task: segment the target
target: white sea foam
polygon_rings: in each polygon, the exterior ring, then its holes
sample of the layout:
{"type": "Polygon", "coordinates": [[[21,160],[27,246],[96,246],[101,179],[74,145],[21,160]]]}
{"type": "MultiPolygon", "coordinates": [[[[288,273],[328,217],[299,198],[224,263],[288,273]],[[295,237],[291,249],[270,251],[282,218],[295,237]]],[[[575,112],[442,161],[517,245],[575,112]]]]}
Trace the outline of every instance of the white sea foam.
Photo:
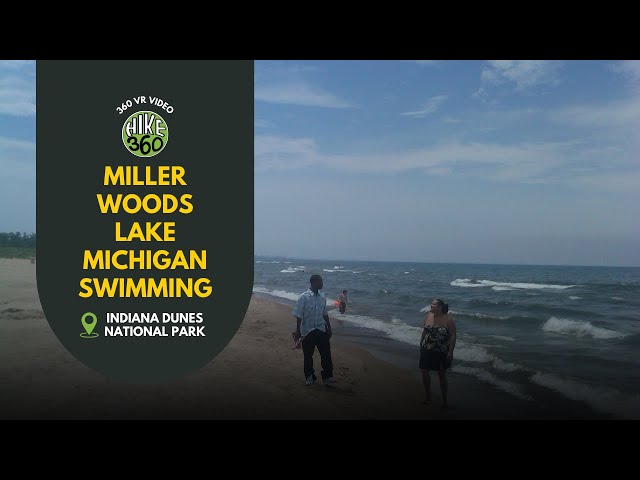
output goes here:
{"type": "Polygon", "coordinates": [[[516,290],[513,288],[498,286],[493,286],[492,289],[496,291],[507,291],[516,290]]]}
{"type": "MultiPolygon", "coordinates": [[[[391,322],[386,322],[372,317],[346,314],[340,314],[334,313],[335,318],[342,320],[357,326],[372,329],[385,334],[392,339],[417,347],[419,346],[422,331],[422,327],[417,327],[406,324],[401,319],[393,318],[391,322]]],[[[463,361],[489,363],[494,361],[495,357],[491,355],[483,348],[459,339],[457,342],[454,357],[463,361]]]]}
{"type": "Polygon", "coordinates": [[[573,300],[577,300],[582,299],[582,297],[576,296],[569,296],[569,299],[573,300]]]}
{"type": "Polygon", "coordinates": [[[262,287],[257,287],[253,286],[253,292],[266,294],[271,296],[288,299],[288,300],[297,301],[301,294],[301,293],[296,294],[296,293],[286,291],[282,290],[272,290],[262,287]]]}
{"type": "Polygon", "coordinates": [[[346,267],[342,266],[335,266],[332,268],[337,269],[342,269],[346,267]]]}
{"type": "Polygon", "coordinates": [[[472,344],[458,338],[454,353],[454,358],[460,360],[469,362],[490,363],[495,362],[496,357],[492,355],[484,348],[478,345],[472,344]]]}
{"type": "Polygon", "coordinates": [[[280,273],[292,273],[305,272],[305,266],[299,266],[295,267],[289,267],[286,269],[281,271],[280,273]]]}
{"type": "Polygon", "coordinates": [[[467,287],[482,287],[487,286],[481,283],[469,283],[473,281],[469,279],[464,278],[466,279],[457,279],[451,282],[450,285],[452,286],[467,287]]]}
{"type": "Polygon", "coordinates": [[[624,298],[614,296],[615,297],[611,297],[612,299],[620,301],[625,299],[622,299],[624,298]]]}
{"type": "Polygon", "coordinates": [[[612,330],[593,326],[590,322],[570,320],[561,318],[552,317],[541,327],[544,331],[580,337],[586,336],[590,336],[596,339],[608,339],[624,337],[625,334],[612,330]]]}
{"type": "Polygon", "coordinates": [[[526,289],[524,290],[533,289],[566,289],[577,286],[575,285],[559,285],[547,284],[525,283],[520,283],[498,282],[487,280],[479,280],[475,282],[469,279],[456,279],[450,283],[451,286],[455,286],[468,288],[489,287],[501,287],[511,289],[526,289]]]}
{"type": "Polygon", "coordinates": [[[404,274],[409,274],[410,272],[409,271],[405,271],[404,274]]]}
{"type": "MultiPolygon", "coordinates": [[[[253,292],[257,293],[261,293],[276,297],[283,298],[294,301],[297,301],[300,296],[303,292],[297,293],[290,292],[282,290],[271,290],[263,287],[255,286],[253,288],[253,292]]],[[[325,295],[327,302],[327,309],[331,310],[335,305],[336,300],[333,299],[325,295]]]]}
{"type": "Polygon", "coordinates": [[[393,339],[410,345],[418,347],[420,340],[422,328],[408,325],[399,319],[395,319],[391,322],[387,322],[371,317],[367,316],[344,314],[335,314],[336,318],[357,326],[372,329],[385,334],[393,339]]]}
{"type": "MultiPolygon", "coordinates": [[[[448,311],[453,315],[461,315],[478,318],[483,319],[489,319],[506,320],[510,318],[509,316],[496,316],[479,313],[478,312],[472,313],[467,312],[463,311],[453,310],[448,311]]],[[[426,312],[430,307],[428,306],[420,310],[422,312],[426,312]]]]}
{"type": "Polygon", "coordinates": [[[324,272],[334,273],[335,272],[340,272],[357,274],[363,272],[357,271],[348,270],[340,269],[335,270],[333,269],[323,269],[324,272]]]}
{"type": "MultiPolygon", "coordinates": [[[[278,264],[282,262],[276,261],[263,261],[259,260],[254,263],[258,264],[262,263],[269,264],[278,264]]],[[[285,263],[287,263],[286,261],[285,263]]],[[[290,263],[289,261],[288,263],[290,263]]]]}
{"type": "Polygon", "coordinates": [[[499,370],[506,372],[522,371],[526,371],[527,369],[521,365],[504,361],[497,358],[493,363],[493,367],[499,370]]]}
{"type": "Polygon", "coordinates": [[[608,387],[596,387],[582,383],[576,380],[562,377],[552,374],[546,374],[538,372],[530,378],[535,383],[558,392],[570,399],[585,402],[595,410],[603,413],[612,414],[620,418],[631,419],[640,419],[640,394],[631,395],[622,393],[615,389],[608,387]]]}
{"type": "Polygon", "coordinates": [[[508,393],[518,398],[529,401],[534,401],[531,397],[525,394],[522,387],[518,384],[500,379],[484,369],[464,366],[455,366],[451,369],[455,372],[473,376],[480,380],[493,385],[499,389],[508,393]]]}
{"type": "Polygon", "coordinates": [[[487,335],[490,337],[495,338],[499,340],[510,341],[515,341],[516,339],[512,337],[508,336],[494,335],[487,335]]]}

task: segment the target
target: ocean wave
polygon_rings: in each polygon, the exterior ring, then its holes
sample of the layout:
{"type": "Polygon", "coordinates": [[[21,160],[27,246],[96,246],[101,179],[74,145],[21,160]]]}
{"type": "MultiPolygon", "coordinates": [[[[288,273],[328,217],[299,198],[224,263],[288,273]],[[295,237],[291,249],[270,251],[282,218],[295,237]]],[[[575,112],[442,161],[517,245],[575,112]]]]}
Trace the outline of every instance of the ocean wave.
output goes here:
{"type": "Polygon", "coordinates": [[[280,273],[292,273],[305,272],[305,266],[299,266],[295,267],[289,267],[286,269],[281,271],[280,273]]]}
{"type": "Polygon", "coordinates": [[[340,269],[335,270],[333,269],[323,269],[324,272],[334,273],[335,272],[341,272],[357,274],[362,273],[361,271],[356,271],[340,269]]]}
{"type": "MultiPolygon", "coordinates": [[[[397,318],[393,318],[391,322],[383,321],[372,317],[346,314],[339,314],[335,313],[335,318],[357,326],[372,329],[385,334],[389,337],[393,339],[415,347],[419,347],[422,330],[422,328],[409,325],[397,318]]],[[[454,353],[454,358],[464,361],[470,362],[493,363],[496,359],[496,357],[488,353],[488,351],[480,346],[472,344],[464,340],[458,339],[454,353]]]]}
{"type": "Polygon", "coordinates": [[[512,337],[508,336],[496,335],[487,335],[490,337],[495,338],[500,340],[511,341],[515,341],[516,339],[512,337]]]}
{"type": "Polygon", "coordinates": [[[301,293],[296,294],[296,293],[286,291],[282,290],[272,290],[262,287],[257,287],[253,286],[253,292],[257,293],[261,293],[276,297],[283,298],[294,301],[297,301],[301,294],[301,293]]]}
{"type": "Polygon", "coordinates": [[[263,261],[259,260],[254,263],[259,264],[263,263],[267,264],[277,264],[281,263],[278,261],[263,261]]]}
{"type": "MultiPolygon", "coordinates": [[[[253,290],[254,293],[260,293],[269,295],[275,297],[283,298],[294,301],[297,301],[303,292],[299,293],[295,293],[282,290],[271,290],[263,287],[255,286],[254,285],[253,290]]],[[[327,309],[330,311],[337,301],[325,295],[327,302],[327,309]]]]}
{"type": "MultiPolygon", "coordinates": [[[[511,318],[510,316],[495,316],[479,313],[471,313],[463,311],[453,310],[448,310],[452,314],[463,316],[483,319],[494,320],[507,320],[511,318]]],[[[426,308],[420,311],[426,311],[425,309],[429,307],[424,307],[426,308]]]]}
{"type": "Polygon", "coordinates": [[[422,328],[409,325],[396,318],[391,323],[367,316],[347,314],[335,314],[335,318],[357,326],[372,329],[385,334],[395,340],[417,347],[419,346],[422,328]]]}
{"type": "Polygon", "coordinates": [[[495,356],[490,354],[486,349],[478,345],[469,343],[463,340],[457,340],[454,352],[454,359],[470,362],[485,363],[492,363],[496,360],[495,356]]]}
{"type": "Polygon", "coordinates": [[[573,300],[577,300],[582,299],[582,297],[576,296],[569,296],[569,299],[573,300]]]}
{"type": "MultiPolygon", "coordinates": [[[[357,326],[374,330],[385,334],[392,339],[415,347],[419,347],[422,328],[409,325],[405,323],[399,318],[392,318],[391,322],[386,322],[372,317],[366,316],[343,314],[336,314],[335,318],[357,326]]],[[[497,370],[509,373],[516,371],[527,371],[527,369],[521,365],[504,361],[498,358],[480,345],[472,343],[467,339],[459,339],[457,341],[454,353],[454,360],[473,363],[480,363],[489,364],[497,370]]],[[[509,382],[504,383],[505,387],[509,382]]],[[[464,367],[456,367],[456,369],[464,367]]]]}
{"type": "Polygon", "coordinates": [[[593,326],[590,322],[570,320],[561,318],[552,317],[541,327],[544,331],[580,337],[587,336],[591,336],[596,339],[608,339],[625,337],[626,335],[617,331],[593,326]]]}
{"type": "Polygon", "coordinates": [[[450,283],[451,286],[455,286],[467,288],[492,287],[502,287],[506,289],[567,289],[577,286],[575,285],[559,285],[547,284],[525,283],[520,283],[498,282],[487,280],[478,280],[475,284],[473,280],[464,278],[466,279],[456,279],[450,283]]]}
{"type": "Polygon", "coordinates": [[[553,390],[572,400],[581,401],[587,404],[597,411],[608,414],[612,414],[621,418],[630,419],[640,419],[640,394],[631,395],[622,393],[610,387],[596,387],[582,383],[573,379],[563,378],[553,374],[545,374],[538,372],[530,378],[534,383],[553,390]]]}
{"type": "Polygon", "coordinates": [[[515,383],[503,380],[497,377],[484,369],[464,366],[453,366],[452,371],[463,374],[473,376],[486,383],[488,383],[509,394],[523,400],[532,401],[534,399],[525,394],[522,386],[515,383]]]}
{"type": "Polygon", "coordinates": [[[624,300],[623,298],[614,296],[615,297],[610,297],[614,300],[618,300],[619,301],[624,300]]]}
{"type": "Polygon", "coordinates": [[[499,359],[495,359],[493,363],[493,367],[504,372],[527,371],[525,367],[521,365],[504,361],[499,359]]]}
{"type": "Polygon", "coordinates": [[[493,286],[492,289],[496,291],[506,291],[517,290],[514,288],[505,287],[499,286],[493,286]]]}

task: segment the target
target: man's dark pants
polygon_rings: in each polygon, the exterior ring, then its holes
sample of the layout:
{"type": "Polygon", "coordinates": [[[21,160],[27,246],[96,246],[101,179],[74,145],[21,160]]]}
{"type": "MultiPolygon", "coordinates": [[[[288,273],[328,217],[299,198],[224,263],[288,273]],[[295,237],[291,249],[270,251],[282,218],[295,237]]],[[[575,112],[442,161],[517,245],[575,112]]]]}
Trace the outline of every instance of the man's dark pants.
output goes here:
{"type": "Polygon", "coordinates": [[[313,367],[313,357],[316,346],[321,356],[321,364],[322,368],[321,377],[325,379],[333,376],[333,367],[331,357],[329,335],[325,332],[315,329],[306,335],[302,343],[302,347],[304,355],[304,374],[306,379],[311,375],[315,381],[317,379],[313,367]]]}

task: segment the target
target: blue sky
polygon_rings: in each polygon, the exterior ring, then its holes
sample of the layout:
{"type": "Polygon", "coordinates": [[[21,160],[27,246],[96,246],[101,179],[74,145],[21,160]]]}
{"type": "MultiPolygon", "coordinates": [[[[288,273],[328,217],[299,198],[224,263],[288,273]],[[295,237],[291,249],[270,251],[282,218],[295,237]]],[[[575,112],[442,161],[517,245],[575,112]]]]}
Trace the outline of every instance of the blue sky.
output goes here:
{"type": "Polygon", "coordinates": [[[640,62],[626,61],[258,61],[255,66],[255,253],[333,259],[640,266],[638,207],[640,179],[640,62]]]}
{"type": "Polygon", "coordinates": [[[35,205],[36,201],[35,184],[36,136],[36,77],[35,61],[12,61],[0,60],[0,231],[35,232],[35,205]]]}
{"type": "MultiPolygon", "coordinates": [[[[256,61],[255,70],[255,253],[310,258],[417,261],[640,266],[638,207],[640,198],[640,61],[256,61]]],[[[0,61],[0,231],[35,231],[35,61],[0,61]]]]}

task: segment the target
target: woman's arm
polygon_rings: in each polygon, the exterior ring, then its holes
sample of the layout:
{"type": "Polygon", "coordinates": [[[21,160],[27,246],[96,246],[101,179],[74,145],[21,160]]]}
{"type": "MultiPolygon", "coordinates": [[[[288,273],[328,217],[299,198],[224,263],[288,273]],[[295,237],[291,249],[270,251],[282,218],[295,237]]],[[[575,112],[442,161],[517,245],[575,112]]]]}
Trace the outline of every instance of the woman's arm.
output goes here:
{"type": "Polygon", "coordinates": [[[456,332],[456,326],[452,316],[449,314],[448,324],[450,336],[449,349],[447,357],[448,357],[448,360],[452,360],[453,356],[453,352],[455,347],[457,335],[456,332]]]}
{"type": "MultiPolygon", "coordinates": [[[[425,337],[427,332],[425,328],[423,328],[420,343],[420,347],[422,347],[425,337]]],[[[424,327],[428,326],[427,325],[427,321],[429,314],[428,312],[425,316],[424,323],[424,327]]]]}
{"type": "Polygon", "coordinates": [[[420,347],[422,348],[423,343],[426,335],[426,330],[427,329],[423,328],[420,343],[420,347]]]}

